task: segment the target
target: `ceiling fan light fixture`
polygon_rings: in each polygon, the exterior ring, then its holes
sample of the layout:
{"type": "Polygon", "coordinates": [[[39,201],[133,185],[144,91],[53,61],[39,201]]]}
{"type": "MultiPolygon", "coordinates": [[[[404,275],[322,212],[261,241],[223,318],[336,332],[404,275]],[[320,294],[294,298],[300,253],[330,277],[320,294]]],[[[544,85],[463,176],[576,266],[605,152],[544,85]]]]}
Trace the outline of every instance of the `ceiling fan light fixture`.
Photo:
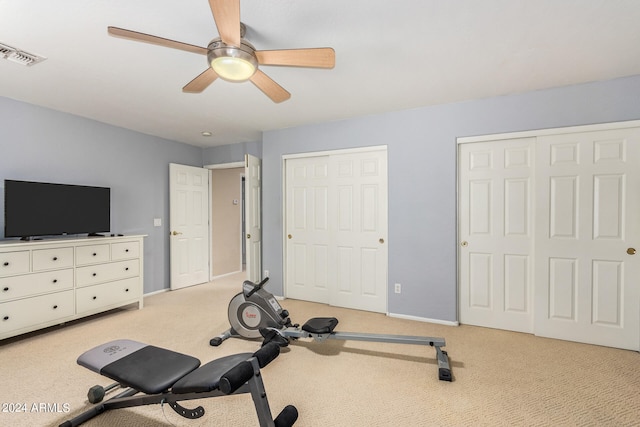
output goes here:
{"type": "Polygon", "coordinates": [[[258,61],[253,46],[243,40],[240,47],[227,45],[217,39],[210,43],[207,57],[211,67],[219,77],[225,80],[233,82],[240,82],[245,81],[252,77],[258,67],[258,61]]]}

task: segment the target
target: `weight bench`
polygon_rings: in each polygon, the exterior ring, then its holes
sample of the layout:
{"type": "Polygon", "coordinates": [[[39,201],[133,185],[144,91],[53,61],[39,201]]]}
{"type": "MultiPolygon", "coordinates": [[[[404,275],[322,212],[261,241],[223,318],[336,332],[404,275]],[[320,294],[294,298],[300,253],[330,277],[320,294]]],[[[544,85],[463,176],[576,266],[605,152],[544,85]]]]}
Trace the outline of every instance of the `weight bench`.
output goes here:
{"type": "MultiPolygon", "coordinates": [[[[203,417],[205,410],[200,406],[192,410],[185,408],[177,402],[234,394],[251,393],[258,418],[260,427],[290,427],[296,422],[298,414],[296,409],[293,405],[286,406],[274,421],[272,417],[260,371],[264,367],[279,355],[280,350],[277,344],[266,345],[254,353],[241,353],[220,358],[201,366],[197,358],[169,350],[130,340],[121,339],[109,342],[87,351],[76,360],[78,364],[113,380],[126,390],[106,401],[95,406],[76,417],[63,423],[59,427],[72,427],[77,426],[108,410],[155,404],[167,404],[177,413],[183,417],[193,419],[203,417]],[[136,396],[140,392],[145,395],[136,396]]],[[[90,390],[89,400],[93,402],[102,400],[103,393],[92,399],[90,390]]]]}

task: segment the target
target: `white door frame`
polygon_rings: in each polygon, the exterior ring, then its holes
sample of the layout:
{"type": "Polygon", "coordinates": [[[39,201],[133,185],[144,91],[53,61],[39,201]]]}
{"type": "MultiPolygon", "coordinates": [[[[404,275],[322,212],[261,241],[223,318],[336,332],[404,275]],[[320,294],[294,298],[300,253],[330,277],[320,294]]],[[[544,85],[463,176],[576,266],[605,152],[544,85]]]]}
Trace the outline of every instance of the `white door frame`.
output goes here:
{"type": "MultiPolygon", "coordinates": [[[[241,168],[245,168],[245,188],[248,181],[247,170],[248,164],[246,159],[247,155],[245,155],[245,161],[232,162],[226,163],[205,165],[204,168],[209,169],[218,169],[241,168]]],[[[247,279],[250,279],[250,272],[252,269],[257,277],[262,277],[261,267],[262,263],[261,253],[258,260],[250,261],[249,257],[247,252],[247,267],[246,269],[247,279]],[[249,265],[249,261],[255,264],[253,267],[249,265]]],[[[209,196],[209,202],[210,210],[209,214],[211,217],[211,196],[209,196]]],[[[261,159],[256,156],[250,155],[249,156],[256,158],[261,162],[261,159]]],[[[213,265],[212,257],[210,257],[210,265],[213,265]]],[[[240,237],[246,242],[245,235],[240,237]]],[[[245,191],[245,199],[249,196],[245,191]]],[[[211,271],[210,267],[210,280],[212,280],[211,271]]],[[[245,214],[245,224],[248,220],[245,214]]],[[[246,245],[247,251],[249,250],[249,245],[246,245]]],[[[260,195],[260,201],[263,199],[260,195]]],[[[246,207],[246,201],[243,208],[246,207]]]]}
{"type": "Polygon", "coordinates": [[[457,138],[457,144],[476,142],[482,142],[499,140],[504,139],[513,139],[531,137],[535,137],[551,135],[557,135],[569,133],[587,132],[594,131],[640,127],[640,120],[633,120],[629,121],[615,122],[608,123],[589,125],[574,126],[555,128],[551,128],[536,130],[494,134],[490,134],[457,138]]]}
{"type": "MultiPolygon", "coordinates": [[[[379,150],[388,150],[388,145],[378,145],[376,146],[371,146],[331,150],[290,154],[283,155],[281,161],[282,185],[281,194],[283,195],[282,200],[283,223],[282,244],[282,260],[283,282],[283,292],[285,299],[287,296],[287,266],[286,262],[287,258],[287,239],[285,229],[287,210],[287,201],[285,196],[287,191],[286,166],[286,161],[291,159],[304,158],[348,154],[369,152],[379,150]]],[[[385,303],[386,309],[388,312],[388,294],[385,294],[385,303]]],[[[388,254],[387,256],[387,268],[388,266],[388,254]]]]}
{"type": "MultiPolygon", "coordinates": [[[[202,167],[206,169],[209,169],[210,181],[212,176],[211,171],[213,170],[220,169],[245,168],[245,161],[240,161],[238,162],[233,162],[217,164],[209,164],[202,167]]],[[[210,251],[209,267],[209,279],[210,281],[214,279],[213,270],[213,251],[210,251]]],[[[211,219],[212,213],[212,206],[213,202],[210,190],[209,199],[209,216],[211,219]]],[[[239,269],[242,270],[242,260],[241,258],[239,269]]],[[[211,233],[211,229],[212,225],[210,221],[210,228],[209,232],[211,233]]],[[[244,240],[244,236],[239,237],[244,240]]],[[[240,231],[241,235],[242,233],[241,229],[240,231]]],[[[242,254],[239,255],[242,257],[242,254]]]]}

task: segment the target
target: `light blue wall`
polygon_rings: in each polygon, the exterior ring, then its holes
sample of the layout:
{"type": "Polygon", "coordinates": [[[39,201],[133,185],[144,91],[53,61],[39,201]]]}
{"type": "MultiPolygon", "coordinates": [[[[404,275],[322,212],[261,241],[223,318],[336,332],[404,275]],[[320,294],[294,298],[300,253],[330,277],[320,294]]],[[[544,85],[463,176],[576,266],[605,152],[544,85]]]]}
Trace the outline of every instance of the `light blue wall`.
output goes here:
{"type": "Polygon", "coordinates": [[[270,270],[270,288],[273,293],[282,295],[283,263],[282,156],[287,154],[379,145],[388,145],[389,205],[389,257],[388,284],[402,283],[402,294],[395,294],[389,286],[388,310],[392,313],[449,321],[457,321],[456,248],[456,137],[640,119],[640,76],[509,96],[416,109],[309,126],[266,132],[263,137],[263,268],[270,270]]]}
{"type": "Polygon", "coordinates": [[[258,158],[262,158],[262,145],[260,141],[255,142],[251,142],[225,145],[221,146],[211,147],[203,149],[203,165],[210,165],[239,162],[244,161],[244,155],[249,154],[258,158]]]}
{"type": "MultiPolygon", "coordinates": [[[[0,97],[0,187],[4,178],[108,186],[112,188],[112,232],[149,235],[145,241],[145,293],[169,288],[168,189],[168,164],[172,162],[196,166],[242,161],[245,153],[263,158],[263,267],[270,270],[270,291],[282,295],[282,156],[286,154],[378,145],[388,145],[389,179],[389,283],[403,283],[402,294],[389,293],[389,311],[393,313],[452,321],[456,321],[456,137],[640,119],[640,76],[510,96],[410,110],[264,133],[263,141],[203,149],[126,130],[94,121],[0,97]],[[153,218],[162,218],[163,227],[153,227],[153,218]]],[[[3,207],[3,188],[0,188],[0,211],[3,207]]]]}
{"type": "MultiPolygon", "coordinates": [[[[0,197],[0,213],[4,210],[4,179],[15,179],[74,184],[106,186],[111,187],[111,232],[116,233],[149,235],[145,240],[144,293],[169,288],[168,191],[168,164],[172,162],[202,167],[202,149],[127,130],[84,118],[0,97],[0,197]],[[153,227],[153,218],[162,218],[162,227],[153,227]]],[[[0,215],[0,238],[4,238],[4,215],[0,215]]]]}

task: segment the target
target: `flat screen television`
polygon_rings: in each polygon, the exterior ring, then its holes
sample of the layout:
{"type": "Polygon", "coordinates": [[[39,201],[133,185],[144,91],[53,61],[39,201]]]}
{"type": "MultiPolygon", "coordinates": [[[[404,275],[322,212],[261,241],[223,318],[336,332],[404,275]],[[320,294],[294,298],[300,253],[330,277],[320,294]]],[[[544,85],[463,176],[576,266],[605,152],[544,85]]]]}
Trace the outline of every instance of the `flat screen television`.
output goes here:
{"type": "Polygon", "coordinates": [[[110,231],[110,188],[13,180],[5,180],[4,199],[5,237],[20,237],[26,239],[37,236],[91,234],[110,231]]]}

